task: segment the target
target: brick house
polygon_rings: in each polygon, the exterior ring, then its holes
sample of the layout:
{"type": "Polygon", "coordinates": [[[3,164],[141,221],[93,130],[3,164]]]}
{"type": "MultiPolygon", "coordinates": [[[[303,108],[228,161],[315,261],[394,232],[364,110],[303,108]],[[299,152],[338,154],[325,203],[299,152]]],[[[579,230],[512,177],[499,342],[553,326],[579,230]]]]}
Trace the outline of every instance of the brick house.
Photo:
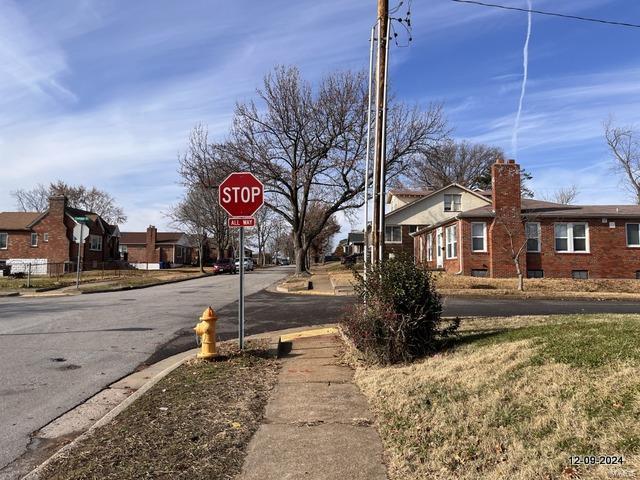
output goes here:
{"type": "Polygon", "coordinates": [[[74,218],[87,217],[85,228],[89,228],[89,234],[84,243],[82,253],[84,268],[97,268],[99,264],[119,260],[118,250],[120,233],[117,226],[111,225],[95,213],[69,207],[65,196],[51,196],[49,200],[49,208],[44,212],[0,212],[0,262],[13,266],[12,271],[20,271],[25,264],[40,265],[31,271],[38,274],[57,273],[74,270],[77,261],[78,247],[73,235],[74,227],[80,224],[74,218]]]}
{"type": "Polygon", "coordinates": [[[640,205],[564,205],[521,197],[520,166],[513,161],[498,160],[492,167],[492,192],[478,192],[485,204],[466,209],[462,204],[454,216],[430,224],[414,233],[414,252],[416,259],[433,269],[441,269],[450,273],[477,276],[500,277],[513,277],[517,275],[512,253],[520,250],[519,263],[522,272],[529,278],[640,278],[640,205]]]}
{"type": "Polygon", "coordinates": [[[406,254],[410,256],[414,254],[414,239],[413,234],[424,227],[453,218],[461,208],[474,208],[487,204],[486,197],[480,192],[473,191],[463,186],[454,183],[438,190],[391,189],[386,196],[386,202],[389,206],[389,211],[385,216],[385,249],[388,255],[406,254]]]}
{"type": "Polygon", "coordinates": [[[123,259],[138,268],[158,269],[165,264],[169,266],[176,266],[189,265],[197,259],[197,248],[194,249],[187,235],[181,232],[158,232],[155,226],[150,225],[145,232],[122,232],[120,240],[120,252],[123,259]]]}

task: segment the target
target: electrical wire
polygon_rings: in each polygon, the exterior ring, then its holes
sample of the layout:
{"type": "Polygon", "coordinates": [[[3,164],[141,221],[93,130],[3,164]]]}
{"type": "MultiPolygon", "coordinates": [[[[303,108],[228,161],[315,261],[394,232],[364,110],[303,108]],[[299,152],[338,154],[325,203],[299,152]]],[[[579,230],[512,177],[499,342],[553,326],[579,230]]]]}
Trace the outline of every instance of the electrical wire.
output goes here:
{"type": "Polygon", "coordinates": [[[529,12],[537,14],[558,17],[570,19],[617,26],[640,28],[640,24],[615,21],[571,15],[545,11],[508,6],[483,2],[476,0],[450,0],[457,3],[464,3],[493,8],[524,12],[528,13],[529,12]]]}

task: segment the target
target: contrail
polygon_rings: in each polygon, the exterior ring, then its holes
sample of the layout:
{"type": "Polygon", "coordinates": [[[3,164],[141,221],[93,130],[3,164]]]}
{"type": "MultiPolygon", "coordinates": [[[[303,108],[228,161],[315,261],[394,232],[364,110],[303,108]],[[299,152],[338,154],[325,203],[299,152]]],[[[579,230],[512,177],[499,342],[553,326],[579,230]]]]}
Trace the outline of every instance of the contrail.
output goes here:
{"type": "Polygon", "coordinates": [[[514,157],[517,159],[518,149],[518,134],[522,110],[523,102],[526,90],[526,86],[528,75],[528,54],[532,23],[532,4],[531,0],[527,0],[528,8],[528,18],[527,33],[523,51],[523,76],[520,96],[516,118],[512,135],[512,149],[514,157]]]}

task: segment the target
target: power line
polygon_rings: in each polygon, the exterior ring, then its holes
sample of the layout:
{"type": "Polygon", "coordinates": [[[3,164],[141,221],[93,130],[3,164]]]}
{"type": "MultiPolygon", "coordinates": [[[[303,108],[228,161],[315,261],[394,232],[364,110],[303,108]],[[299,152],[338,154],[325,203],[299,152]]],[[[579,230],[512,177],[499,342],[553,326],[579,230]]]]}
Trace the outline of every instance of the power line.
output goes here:
{"type": "Polygon", "coordinates": [[[450,0],[454,2],[470,4],[487,7],[509,10],[524,12],[529,12],[537,14],[558,17],[570,19],[604,24],[618,26],[637,28],[640,28],[640,24],[637,24],[622,22],[600,19],[578,16],[538,10],[506,6],[497,4],[487,3],[475,0],[450,0]]]}

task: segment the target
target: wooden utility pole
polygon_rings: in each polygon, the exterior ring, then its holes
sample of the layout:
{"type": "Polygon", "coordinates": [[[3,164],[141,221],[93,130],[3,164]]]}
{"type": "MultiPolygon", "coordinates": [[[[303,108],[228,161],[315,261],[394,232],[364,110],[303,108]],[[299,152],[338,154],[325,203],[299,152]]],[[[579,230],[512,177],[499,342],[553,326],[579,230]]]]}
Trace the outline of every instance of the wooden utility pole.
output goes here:
{"type": "Polygon", "coordinates": [[[384,258],[384,243],[385,238],[384,215],[385,148],[386,126],[386,89],[388,26],[389,21],[388,0],[378,0],[378,28],[377,32],[378,44],[375,88],[376,87],[375,135],[374,140],[374,185],[372,235],[372,261],[376,263],[384,258]]]}

